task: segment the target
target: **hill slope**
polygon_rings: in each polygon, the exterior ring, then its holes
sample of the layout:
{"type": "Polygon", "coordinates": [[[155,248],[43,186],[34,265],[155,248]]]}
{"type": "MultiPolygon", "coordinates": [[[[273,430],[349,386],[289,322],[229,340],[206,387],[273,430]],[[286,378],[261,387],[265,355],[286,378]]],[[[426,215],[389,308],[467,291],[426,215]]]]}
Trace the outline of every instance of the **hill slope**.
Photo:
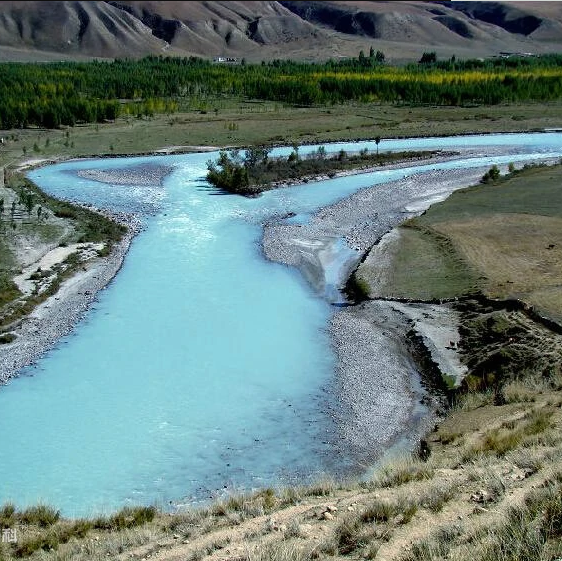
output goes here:
{"type": "Polygon", "coordinates": [[[441,2],[288,1],[178,2],[133,0],[104,2],[68,1],[6,1],[0,3],[0,60],[45,60],[90,57],[110,58],[144,56],[148,54],[203,57],[226,56],[257,60],[288,57],[304,59],[317,59],[341,56],[356,56],[360,49],[377,48],[394,60],[417,60],[424,50],[435,50],[439,56],[486,56],[502,52],[554,52],[562,49],[562,6],[555,2],[441,2]]]}

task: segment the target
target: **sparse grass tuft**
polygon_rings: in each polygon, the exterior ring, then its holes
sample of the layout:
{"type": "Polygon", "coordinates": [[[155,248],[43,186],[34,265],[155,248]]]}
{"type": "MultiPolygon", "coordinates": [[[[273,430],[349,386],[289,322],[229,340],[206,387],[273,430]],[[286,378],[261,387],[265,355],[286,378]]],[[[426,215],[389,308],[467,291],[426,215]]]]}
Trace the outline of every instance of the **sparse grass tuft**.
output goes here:
{"type": "Polygon", "coordinates": [[[60,519],[60,511],[56,510],[51,507],[44,505],[36,505],[28,508],[19,514],[18,518],[20,522],[29,525],[36,525],[43,528],[53,525],[60,519]]]}
{"type": "Polygon", "coordinates": [[[485,390],[483,391],[471,391],[464,393],[459,393],[454,402],[451,408],[452,411],[471,411],[481,407],[494,404],[495,398],[495,392],[491,390],[485,390]]]}
{"type": "Polygon", "coordinates": [[[230,543],[230,538],[226,538],[224,539],[219,539],[215,540],[203,547],[191,553],[191,554],[187,559],[190,561],[199,561],[212,554],[216,551],[221,550],[225,547],[230,543]]]}
{"type": "Polygon", "coordinates": [[[360,512],[347,514],[339,523],[334,530],[333,539],[324,544],[323,553],[347,555],[365,547],[364,555],[367,558],[374,558],[378,549],[380,542],[389,539],[395,527],[401,525],[408,524],[417,511],[417,503],[401,496],[396,501],[375,500],[360,512]]]}
{"type": "Polygon", "coordinates": [[[333,479],[329,478],[325,478],[316,482],[304,487],[299,488],[300,495],[304,497],[308,496],[319,497],[329,496],[333,494],[337,488],[337,483],[333,479]]]}
{"type": "Polygon", "coordinates": [[[433,512],[439,512],[445,504],[455,497],[456,493],[456,488],[454,484],[440,482],[431,485],[422,495],[419,500],[419,504],[424,508],[431,510],[433,512]]]}
{"type": "Polygon", "coordinates": [[[215,516],[226,516],[231,513],[239,513],[243,515],[252,517],[261,515],[270,512],[276,507],[280,505],[281,500],[272,488],[267,488],[250,494],[234,494],[219,502],[215,503],[211,509],[211,513],[215,516]]]}
{"type": "Polygon", "coordinates": [[[249,549],[246,556],[244,557],[244,561],[308,561],[316,557],[310,548],[304,548],[292,543],[282,542],[274,542],[261,544],[249,549]]]}
{"type": "Polygon", "coordinates": [[[432,467],[426,463],[411,457],[405,457],[390,461],[389,463],[383,466],[380,470],[373,478],[373,485],[381,487],[392,487],[405,484],[412,481],[417,481],[433,477],[434,471],[432,467]]]}
{"type": "Polygon", "coordinates": [[[286,529],[283,535],[284,539],[299,538],[305,537],[300,525],[296,519],[292,519],[287,525],[286,529]]]}
{"type": "Polygon", "coordinates": [[[152,506],[136,506],[134,507],[125,507],[116,513],[108,517],[97,517],[92,523],[94,528],[106,530],[121,530],[131,528],[145,524],[152,521],[156,515],[157,509],[152,506]]]}
{"type": "Polygon", "coordinates": [[[502,393],[503,397],[506,403],[532,402],[536,401],[536,396],[537,392],[532,390],[525,384],[520,381],[512,381],[503,386],[502,393]]]}
{"type": "Polygon", "coordinates": [[[470,554],[471,558],[475,558],[485,561],[537,561],[545,559],[544,552],[546,541],[544,536],[532,519],[528,516],[528,512],[523,508],[510,508],[501,522],[485,530],[476,543],[466,547],[466,554],[470,554]]]}
{"type": "Polygon", "coordinates": [[[552,411],[541,409],[535,409],[519,419],[504,423],[499,427],[493,428],[487,431],[481,439],[476,443],[466,447],[463,457],[465,461],[472,459],[480,454],[494,454],[499,457],[503,456],[508,452],[527,442],[531,446],[534,442],[530,439],[545,432],[551,425],[552,411]]]}
{"type": "Polygon", "coordinates": [[[401,558],[401,561],[441,561],[447,557],[456,539],[460,535],[460,530],[458,526],[446,526],[448,527],[439,528],[436,532],[424,539],[412,544],[409,552],[401,558]]]}
{"type": "Polygon", "coordinates": [[[393,521],[399,524],[404,524],[409,522],[417,511],[417,504],[401,496],[395,501],[386,501],[378,499],[370,503],[359,515],[359,519],[363,524],[380,523],[384,523],[393,521]]]}
{"type": "Polygon", "coordinates": [[[8,528],[13,527],[17,520],[16,506],[12,503],[5,503],[0,509],[0,528],[8,528]]]}
{"type": "Polygon", "coordinates": [[[351,553],[361,547],[367,544],[363,542],[364,535],[362,535],[363,524],[359,516],[355,514],[349,514],[342,519],[336,527],[334,531],[334,539],[336,546],[336,551],[344,555],[351,553]]]}

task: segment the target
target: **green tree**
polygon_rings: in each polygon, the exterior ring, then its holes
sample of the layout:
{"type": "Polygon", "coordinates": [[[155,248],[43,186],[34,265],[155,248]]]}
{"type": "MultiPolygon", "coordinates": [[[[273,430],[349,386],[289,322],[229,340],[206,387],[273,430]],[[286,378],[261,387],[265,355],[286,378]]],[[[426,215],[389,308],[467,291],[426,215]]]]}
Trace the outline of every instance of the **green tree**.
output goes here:
{"type": "Polygon", "coordinates": [[[261,164],[265,164],[269,158],[270,149],[263,146],[252,146],[247,148],[245,153],[244,160],[244,166],[251,169],[261,164]]]}
{"type": "Polygon", "coordinates": [[[216,187],[233,193],[246,194],[250,193],[248,171],[241,160],[238,150],[228,152],[222,149],[219,154],[219,158],[217,162],[210,160],[207,163],[207,181],[216,187]]]}
{"type": "Polygon", "coordinates": [[[292,162],[296,163],[300,160],[299,151],[299,146],[297,142],[296,141],[292,143],[293,152],[290,153],[288,157],[288,162],[292,162]]]}
{"type": "Polygon", "coordinates": [[[424,52],[422,55],[421,59],[419,61],[420,64],[429,64],[436,63],[437,61],[436,53],[434,52],[424,52]]]}

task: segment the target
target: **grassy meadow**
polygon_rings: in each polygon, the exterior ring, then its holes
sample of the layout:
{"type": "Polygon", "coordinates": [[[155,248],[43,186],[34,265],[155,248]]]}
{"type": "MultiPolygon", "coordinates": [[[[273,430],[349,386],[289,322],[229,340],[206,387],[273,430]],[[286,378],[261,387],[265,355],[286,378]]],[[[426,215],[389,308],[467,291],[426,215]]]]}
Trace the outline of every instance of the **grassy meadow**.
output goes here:
{"type": "Polygon", "coordinates": [[[318,143],[331,141],[381,138],[380,150],[384,151],[384,138],[452,135],[477,133],[533,131],[562,126],[562,102],[557,102],[465,107],[421,106],[400,106],[392,104],[356,103],[328,106],[296,107],[268,101],[248,101],[225,98],[209,98],[204,109],[186,107],[172,115],[157,115],[151,118],[119,118],[112,122],[64,127],[57,129],[26,128],[0,131],[5,143],[0,146],[0,167],[24,160],[124,154],[142,154],[173,147],[186,151],[198,146],[231,147],[257,144],[272,145],[299,143],[318,143]]]}
{"type": "MultiPolygon", "coordinates": [[[[406,222],[399,229],[400,241],[397,245],[390,282],[380,290],[382,296],[429,300],[454,298],[473,293],[481,293],[492,299],[518,299],[535,308],[538,312],[559,322],[562,320],[562,248],[559,235],[562,230],[562,165],[552,166],[528,166],[494,182],[456,191],[446,201],[432,206],[422,215],[406,222]]],[[[358,276],[368,283],[368,278],[362,277],[360,269],[358,276]]]]}

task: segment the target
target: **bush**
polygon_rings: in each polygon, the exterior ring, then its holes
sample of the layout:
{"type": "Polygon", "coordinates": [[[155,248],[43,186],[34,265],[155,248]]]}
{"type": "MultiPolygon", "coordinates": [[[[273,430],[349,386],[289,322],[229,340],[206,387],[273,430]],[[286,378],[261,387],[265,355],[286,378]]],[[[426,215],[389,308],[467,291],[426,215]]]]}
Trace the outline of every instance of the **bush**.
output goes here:
{"type": "Polygon", "coordinates": [[[488,183],[492,183],[498,180],[500,176],[500,172],[498,167],[494,164],[483,176],[481,180],[481,183],[487,184],[488,183]]]}
{"type": "Polygon", "coordinates": [[[26,524],[35,525],[42,527],[47,527],[56,523],[60,518],[60,512],[49,506],[43,505],[39,505],[37,506],[33,506],[28,508],[21,513],[19,517],[20,521],[26,524]]]}

